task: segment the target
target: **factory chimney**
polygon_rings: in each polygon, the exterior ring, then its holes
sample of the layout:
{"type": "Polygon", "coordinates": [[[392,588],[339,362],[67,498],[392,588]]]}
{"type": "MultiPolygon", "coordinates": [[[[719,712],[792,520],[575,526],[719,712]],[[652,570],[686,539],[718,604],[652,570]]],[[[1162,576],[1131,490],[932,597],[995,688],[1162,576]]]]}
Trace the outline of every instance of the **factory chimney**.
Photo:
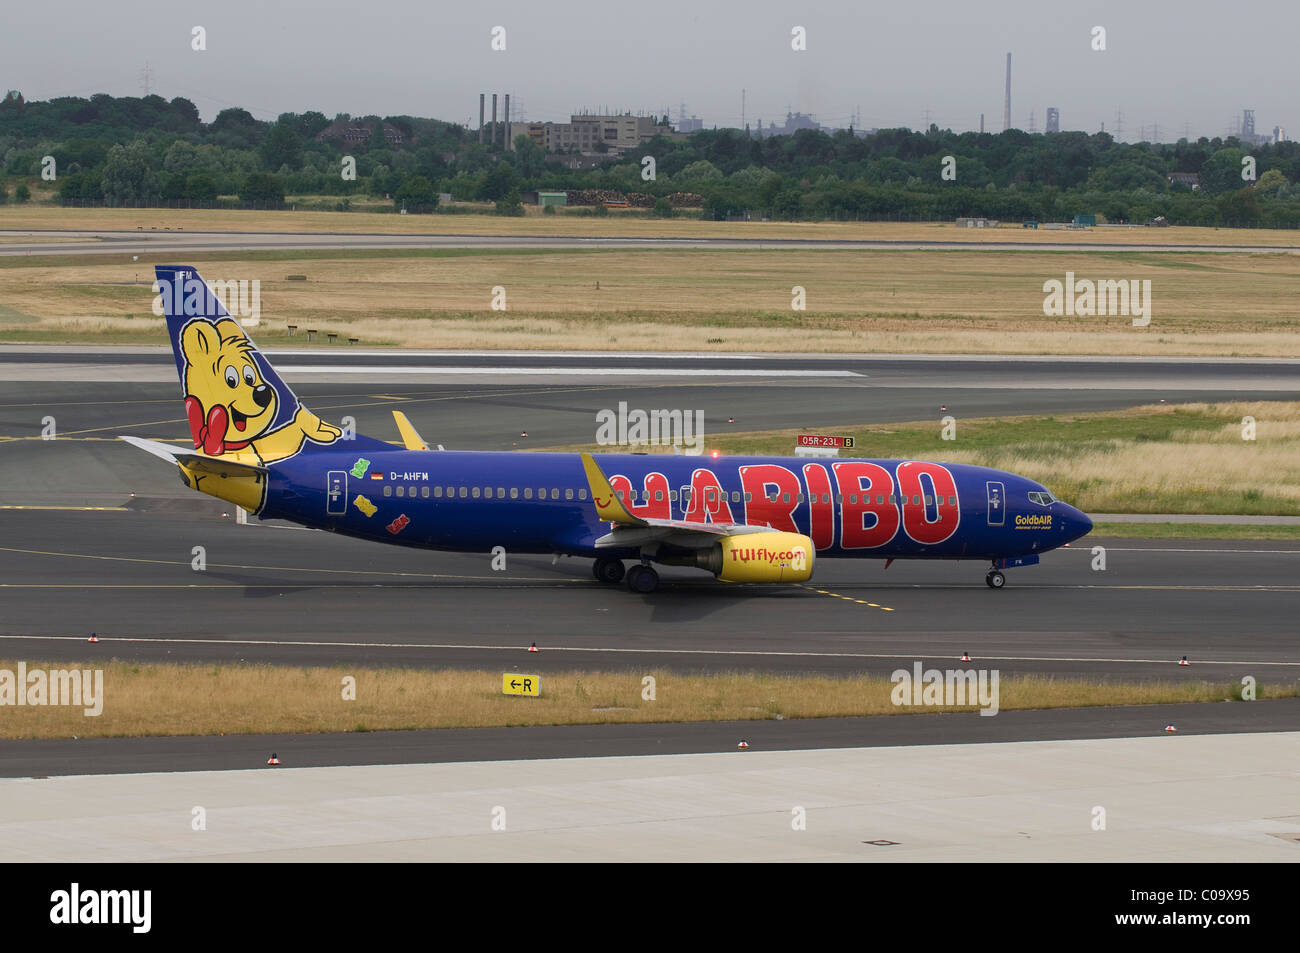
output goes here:
{"type": "Polygon", "coordinates": [[[1006,61],[1006,73],[1005,90],[1004,113],[1004,131],[1011,129],[1011,53],[1008,51],[1006,61]]]}

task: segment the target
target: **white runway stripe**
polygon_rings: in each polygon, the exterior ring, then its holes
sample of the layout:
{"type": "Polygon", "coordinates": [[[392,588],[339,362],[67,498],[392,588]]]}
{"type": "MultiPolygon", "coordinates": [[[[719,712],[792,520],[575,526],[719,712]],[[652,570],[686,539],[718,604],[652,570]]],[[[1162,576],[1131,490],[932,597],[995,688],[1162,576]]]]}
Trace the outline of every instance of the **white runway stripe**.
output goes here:
{"type": "MultiPolygon", "coordinates": [[[[170,644],[245,645],[296,647],[427,649],[526,652],[527,648],[521,645],[485,645],[442,643],[408,643],[178,638],[162,637],[125,637],[105,636],[99,638],[99,645],[115,642],[170,644]]],[[[548,646],[541,651],[554,652],[659,655],[699,655],[767,657],[939,660],[959,661],[952,655],[937,655],[925,653],[873,653],[774,651],[558,646],[548,646]]],[[[1061,662],[1139,664],[1155,664],[1177,667],[1178,660],[1173,658],[1149,659],[1145,658],[999,656],[971,656],[971,662],[1061,662]]],[[[1202,667],[1210,665],[1300,667],[1300,661],[1229,660],[1197,659],[1193,665],[1202,667]]],[[[0,635],[0,640],[86,642],[86,636],[0,635]]]]}
{"type": "Polygon", "coordinates": [[[779,377],[788,378],[838,378],[867,376],[857,372],[846,370],[821,370],[706,368],[627,368],[601,367],[521,367],[503,366],[481,367],[449,366],[414,366],[286,365],[276,367],[281,374],[305,373],[324,374],[332,373],[391,374],[499,375],[567,376],[736,377],[759,378],[779,377]]]}

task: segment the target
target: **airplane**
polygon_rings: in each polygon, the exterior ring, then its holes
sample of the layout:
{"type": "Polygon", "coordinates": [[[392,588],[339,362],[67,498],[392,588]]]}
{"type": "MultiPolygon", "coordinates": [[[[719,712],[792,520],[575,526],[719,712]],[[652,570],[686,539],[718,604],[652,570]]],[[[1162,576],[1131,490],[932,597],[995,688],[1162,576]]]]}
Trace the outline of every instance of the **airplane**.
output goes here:
{"type": "Polygon", "coordinates": [[[403,447],[329,425],[303,406],[193,266],[156,266],[157,284],[175,358],[193,445],[190,449],[130,436],[120,438],[177,466],[186,486],[237,505],[262,519],[278,519],[372,541],[427,549],[486,553],[501,545],[507,552],[592,558],[595,579],[648,595],[660,586],[657,565],[703,569],[725,583],[801,583],[810,579],[819,558],[913,559],[988,560],[987,586],[1002,589],[1007,569],[1035,565],[1041,555],[1090,533],[1091,519],[1024,476],[979,466],[910,460],[771,457],[710,457],[632,453],[546,453],[431,450],[402,412],[394,411],[403,447]]]}

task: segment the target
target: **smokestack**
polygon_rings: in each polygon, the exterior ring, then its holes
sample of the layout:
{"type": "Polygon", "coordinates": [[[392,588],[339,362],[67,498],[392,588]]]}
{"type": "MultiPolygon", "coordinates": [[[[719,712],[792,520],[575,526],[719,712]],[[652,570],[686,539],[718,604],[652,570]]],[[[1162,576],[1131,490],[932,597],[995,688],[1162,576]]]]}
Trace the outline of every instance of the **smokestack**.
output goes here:
{"type": "Polygon", "coordinates": [[[510,94],[505,94],[504,99],[504,147],[508,150],[512,149],[512,140],[510,124],[510,94]]]}
{"type": "Polygon", "coordinates": [[[491,111],[492,123],[492,135],[491,144],[495,146],[497,135],[497,105],[498,95],[494,93],[492,96],[492,107],[491,111]]]}
{"type": "Polygon", "coordinates": [[[1006,62],[1006,75],[1005,90],[1004,113],[1004,131],[1011,129],[1011,53],[1008,51],[1006,62]]]}
{"type": "Polygon", "coordinates": [[[478,141],[481,145],[484,140],[485,97],[485,93],[480,93],[478,141]]]}

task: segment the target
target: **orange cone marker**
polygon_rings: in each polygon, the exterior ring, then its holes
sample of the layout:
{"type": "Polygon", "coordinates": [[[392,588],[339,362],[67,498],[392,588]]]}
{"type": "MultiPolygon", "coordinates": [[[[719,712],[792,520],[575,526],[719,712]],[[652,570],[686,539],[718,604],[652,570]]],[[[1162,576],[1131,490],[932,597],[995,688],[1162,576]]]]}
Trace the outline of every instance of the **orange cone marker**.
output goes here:
{"type": "Polygon", "coordinates": [[[738,749],[742,749],[741,750],[749,748],[749,745],[747,741],[742,739],[738,744],[738,749]]]}
{"type": "Polygon", "coordinates": [[[1171,733],[1176,732],[1176,728],[1173,724],[1169,724],[1165,726],[1164,732],[1171,733]]]}
{"type": "Polygon", "coordinates": [[[529,653],[535,653],[539,652],[535,642],[532,642],[528,650],[529,653]]]}
{"type": "Polygon", "coordinates": [[[280,764],[280,761],[274,752],[273,752],[268,760],[266,764],[272,766],[280,764]]]}
{"type": "Polygon", "coordinates": [[[1183,655],[1179,662],[1179,666],[1187,666],[1190,664],[1186,655],[1183,655]]]}
{"type": "Polygon", "coordinates": [[[960,660],[965,662],[969,662],[971,660],[969,656],[968,652],[964,652],[960,660]]]}
{"type": "Polygon", "coordinates": [[[88,642],[93,643],[97,643],[99,640],[96,634],[92,632],[92,635],[89,637],[88,642]]]}

